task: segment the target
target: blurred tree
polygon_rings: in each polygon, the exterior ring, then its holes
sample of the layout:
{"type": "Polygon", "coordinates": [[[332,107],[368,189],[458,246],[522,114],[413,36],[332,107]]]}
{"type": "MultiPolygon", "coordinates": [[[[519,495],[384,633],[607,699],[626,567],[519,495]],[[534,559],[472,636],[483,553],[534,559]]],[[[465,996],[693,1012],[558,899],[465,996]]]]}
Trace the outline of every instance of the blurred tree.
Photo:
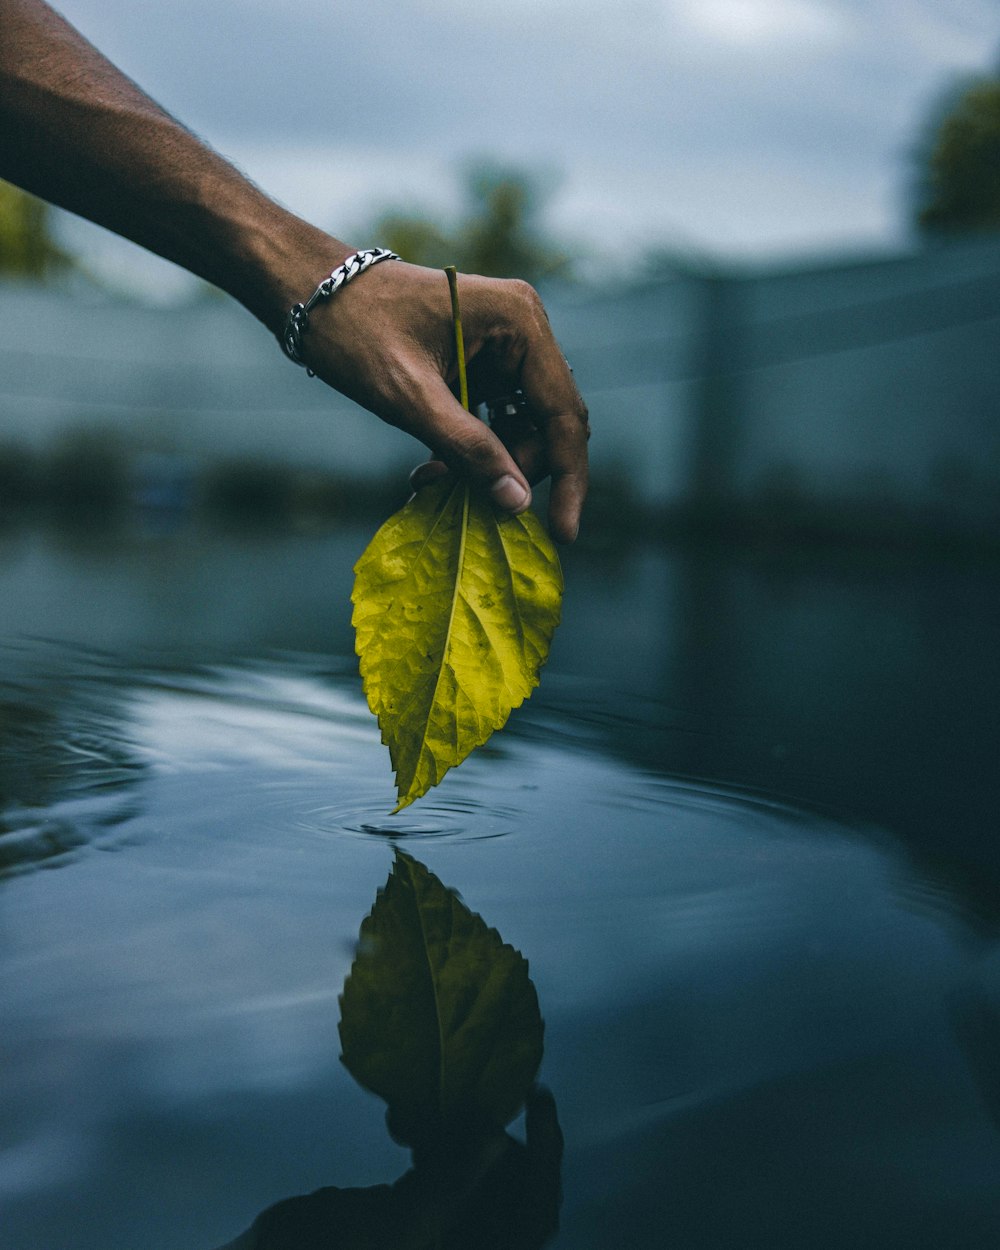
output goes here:
{"type": "Polygon", "coordinates": [[[53,239],[50,226],[51,210],[49,205],[6,182],[0,181],[0,274],[42,280],[71,267],[71,258],[53,239]]]}
{"type": "Polygon", "coordinates": [[[939,111],[918,154],[920,181],[915,215],[918,228],[930,235],[1000,231],[1000,78],[977,80],[952,96],[939,111]]]}
{"type": "Polygon", "coordinates": [[[387,246],[408,262],[435,268],[442,268],[447,265],[458,262],[456,256],[456,246],[451,237],[437,223],[421,216],[391,211],[381,215],[376,222],[372,236],[382,240],[382,246],[387,246]]]}
{"type": "Polygon", "coordinates": [[[538,222],[545,199],[537,179],[522,171],[484,163],[471,167],[465,175],[466,212],[453,228],[438,224],[425,215],[391,211],[378,217],[372,234],[406,260],[435,267],[453,263],[465,271],[500,277],[519,277],[536,284],[549,278],[570,276],[572,257],[544,234],[538,222]]]}

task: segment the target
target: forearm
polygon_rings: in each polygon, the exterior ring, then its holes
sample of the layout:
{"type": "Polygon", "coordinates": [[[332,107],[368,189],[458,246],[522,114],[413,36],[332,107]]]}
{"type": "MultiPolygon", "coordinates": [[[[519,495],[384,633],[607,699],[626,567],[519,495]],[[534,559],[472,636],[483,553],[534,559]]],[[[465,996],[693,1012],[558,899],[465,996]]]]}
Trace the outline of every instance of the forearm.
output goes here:
{"type": "MultiPolygon", "coordinates": [[[[225,290],[279,335],[289,308],[312,293],[320,279],[355,250],[281,208],[149,98],[41,0],[0,0],[0,176],[151,249],[225,290]]],[[[310,316],[304,360],[322,380],[423,441],[439,460],[489,487],[499,508],[517,513],[530,501],[529,477],[553,476],[549,510],[554,535],[568,542],[574,537],[586,488],[587,413],[536,294],[526,284],[462,276],[467,352],[481,358],[482,399],[522,389],[532,414],[529,427],[516,430],[515,456],[494,433],[459,404],[446,384],[456,367],[449,289],[442,272],[396,263],[378,266],[310,316]]]]}
{"type": "Polygon", "coordinates": [[[125,236],[227,291],[277,333],[289,306],[314,287],[320,275],[353,250],[282,209],[183,126],[168,115],[41,0],[0,0],[0,175],[27,190],[125,236]]]}

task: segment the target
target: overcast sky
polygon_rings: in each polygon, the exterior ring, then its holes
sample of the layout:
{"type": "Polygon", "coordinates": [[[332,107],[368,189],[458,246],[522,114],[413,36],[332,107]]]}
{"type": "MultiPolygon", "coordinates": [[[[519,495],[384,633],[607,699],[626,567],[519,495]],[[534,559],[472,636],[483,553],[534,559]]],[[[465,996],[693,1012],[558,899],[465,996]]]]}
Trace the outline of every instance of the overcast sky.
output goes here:
{"type": "Polygon", "coordinates": [[[898,244],[906,239],[906,190],[914,140],[935,99],[958,76],[991,71],[1000,59],[1000,0],[553,0],[157,0],[64,0],[56,6],[156,98],[289,206],[353,240],[359,227],[386,206],[424,207],[446,214],[458,204],[456,166],[464,157],[495,156],[553,174],[549,225],[596,251],[660,245],[738,257],[769,258],[898,244]]]}

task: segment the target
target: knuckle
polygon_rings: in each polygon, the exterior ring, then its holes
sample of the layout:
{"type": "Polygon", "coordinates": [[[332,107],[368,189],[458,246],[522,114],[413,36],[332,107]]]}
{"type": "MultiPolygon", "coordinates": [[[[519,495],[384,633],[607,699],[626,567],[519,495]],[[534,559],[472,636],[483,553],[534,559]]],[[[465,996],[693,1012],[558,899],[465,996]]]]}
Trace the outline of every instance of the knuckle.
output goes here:
{"type": "Polygon", "coordinates": [[[530,283],[522,279],[506,279],[507,287],[515,303],[522,308],[526,309],[534,316],[545,316],[543,303],[538,293],[530,283]]]}
{"type": "Polygon", "coordinates": [[[591,437],[591,429],[588,410],[582,402],[564,414],[552,424],[554,434],[569,443],[577,443],[581,440],[586,441],[591,437]]]}
{"type": "Polygon", "coordinates": [[[507,279],[508,286],[514,295],[526,302],[540,304],[541,300],[536,290],[530,283],[523,279],[517,278],[507,279]]]}

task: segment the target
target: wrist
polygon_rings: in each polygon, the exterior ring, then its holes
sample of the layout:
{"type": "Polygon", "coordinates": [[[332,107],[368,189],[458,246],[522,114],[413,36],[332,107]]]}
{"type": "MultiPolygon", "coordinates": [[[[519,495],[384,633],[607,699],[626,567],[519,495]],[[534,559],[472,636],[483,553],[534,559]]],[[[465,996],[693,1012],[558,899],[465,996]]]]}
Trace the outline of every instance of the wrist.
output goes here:
{"type": "Polygon", "coordinates": [[[280,339],[290,307],[310,295],[324,276],[357,249],[316,228],[277,205],[268,203],[263,210],[254,211],[246,220],[233,223],[232,259],[223,281],[218,284],[240,302],[280,339]]]}

